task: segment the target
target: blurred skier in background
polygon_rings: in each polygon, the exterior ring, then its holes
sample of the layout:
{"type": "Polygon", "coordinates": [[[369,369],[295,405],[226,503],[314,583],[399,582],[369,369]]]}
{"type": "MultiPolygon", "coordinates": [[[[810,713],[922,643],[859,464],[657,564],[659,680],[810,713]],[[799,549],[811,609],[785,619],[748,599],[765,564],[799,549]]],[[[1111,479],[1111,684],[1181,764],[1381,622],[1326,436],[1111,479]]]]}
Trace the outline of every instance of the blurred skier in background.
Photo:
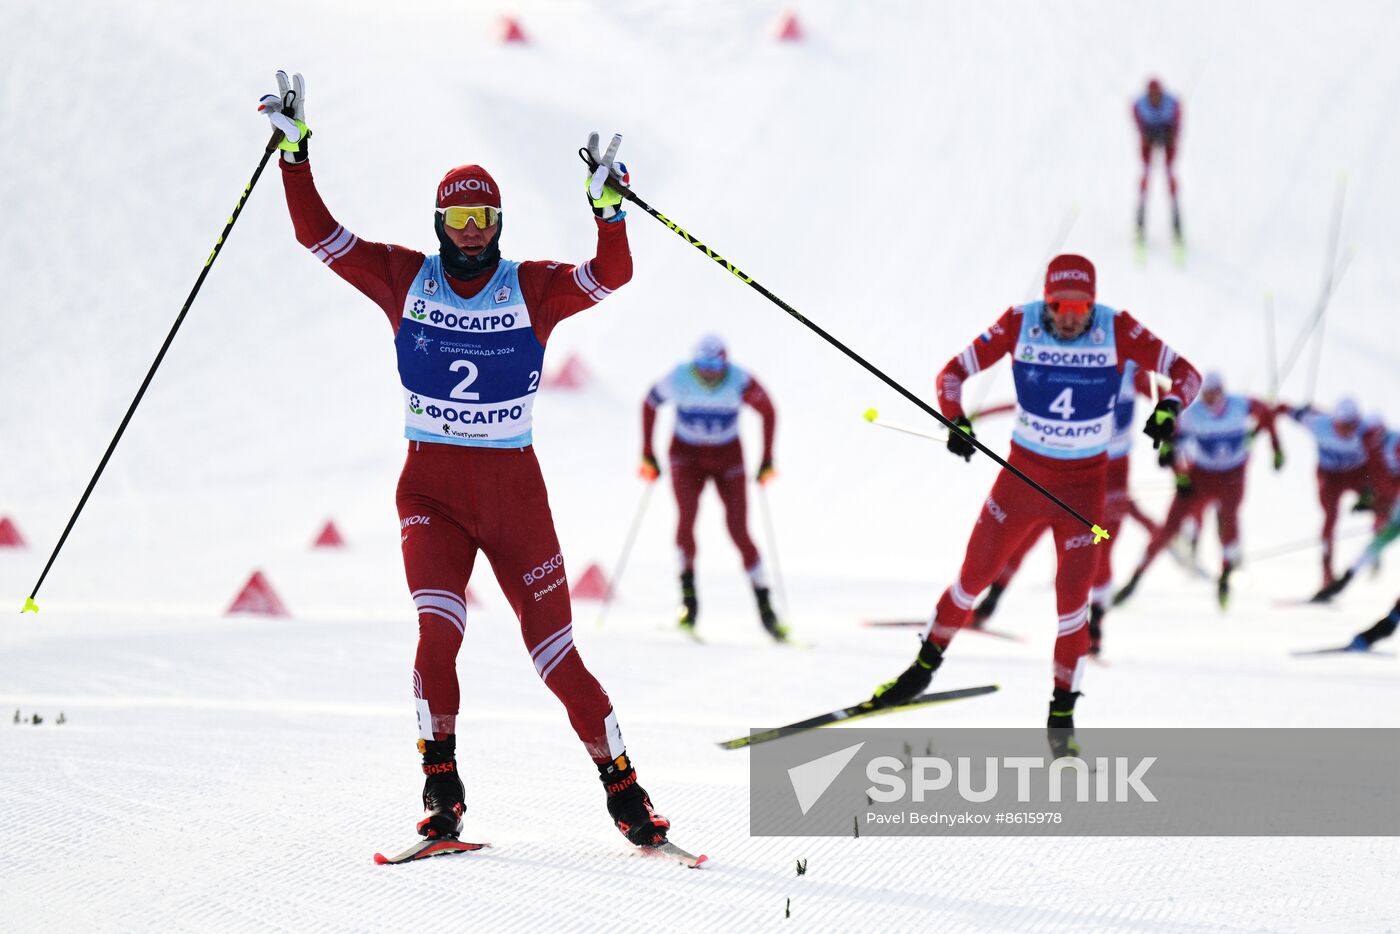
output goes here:
{"type": "Polygon", "coordinates": [[[1159,149],[1163,152],[1164,168],[1171,200],[1173,231],[1176,241],[1180,243],[1183,236],[1174,166],[1181,123],[1181,103],[1176,97],[1166,92],[1160,80],[1153,78],[1148,82],[1145,92],[1133,103],[1132,112],[1139,135],[1142,170],[1136,219],[1138,243],[1145,242],[1146,200],[1153,152],[1159,149]]]}
{"type": "Polygon", "coordinates": [[[678,622],[683,630],[694,635],[699,611],[693,570],[697,548],[694,533],[700,495],[712,479],[723,503],[729,534],[738,549],[753,588],[762,626],[777,642],[787,640],[788,632],[773,609],[769,582],[757,548],[748,532],[746,475],[739,433],[739,410],[747,404],[762,417],[763,451],[755,479],[762,486],[774,479],[773,446],[776,423],[775,408],[762,386],[746,371],[728,362],[726,346],[718,336],[702,337],[691,360],[677,366],[650,388],[642,407],[643,452],[640,474],[651,483],[661,474],[652,441],[658,407],[670,401],[676,404],[675,426],[668,453],[671,478],[678,511],[677,541],[682,599],[678,622]]]}
{"type": "Polygon", "coordinates": [[[1242,552],[1239,529],[1239,511],[1244,498],[1251,441],[1260,430],[1268,433],[1272,446],[1274,471],[1282,470],[1284,457],[1275,426],[1273,409],[1261,401],[1241,395],[1226,394],[1223,378],[1217,371],[1206,374],[1198,399],[1184,410],[1179,421],[1175,467],[1176,493],[1165,520],[1152,539],[1128,582],[1113,599],[1115,606],[1126,601],[1134,592],[1149,566],[1180,530],[1188,516],[1200,522],[1207,507],[1215,507],[1222,554],[1221,572],[1217,582],[1217,597],[1222,609],[1229,604],[1230,576],[1240,563],[1242,552]]]}
{"type": "MultiPolygon", "coordinates": [[[[592,307],[631,279],[632,267],[620,193],[611,185],[589,199],[597,230],[597,255],[583,264],[511,261],[501,258],[502,198],[496,180],[480,165],[457,166],[437,186],[433,217],[437,248],[428,253],[361,239],[336,221],[317,192],[309,160],[302,77],[278,72],[279,94],[264,96],[259,109],[300,139],[281,143],[281,174],[297,240],[322,262],[381,308],[393,330],[404,400],[408,454],[396,491],[407,582],[418,611],[419,637],[413,677],[425,785],[419,833],[429,839],[455,839],[461,830],[465,796],[455,757],[459,688],[455,663],[467,623],[464,596],[479,551],[485,555],[516,615],[539,676],[565,707],[573,728],[597,767],[606,791],[608,812],[621,832],[636,846],[665,843],[669,823],[656,813],[632,766],[608,695],[584,665],[573,643],[569,592],[561,552],[532,439],[532,408],[550,332],[564,319],[592,307]]],[[[500,750],[490,760],[494,769],[515,768],[500,750]]],[[[617,162],[618,184],[625,184],[627,169],[617,162]]]]}
{"type": "MultiPolygon", "coordinates": [[[[1125,363],[1166,375],[1171,384],[1143,427],[1156,447],[1172,450],[1179,411],[1195,399],[1201,380],[1193,366],[1126,312],[1096,302],[1095,266],[1080,255],[1061,255],[1049,262],[1042,300],[1011,308],[942,369],[936,384],[942,412],[959,427],[948,436],[949,453],[970,460],[977,448],[964,436],[973,434],[961,403],[964,381],[1010,354],[1019,405],[1008,461],[1091,521],[1105,515],[1109,447],[1125,363]]],[[[1057,756],[1076,753],[1073,716],[1088,648],[1089,597],[1098,562],[1092,532],[1008,470],[1001,470],[971,533],[961,571],[939,600],[914,663],[897,678],[878,687],[869,702],[878,706],[906,702],[926,690],[952,639],[969,621],[975,596],[986,588],[1024,540],[1050,530],[1057,550],[1058,636],[1054,648],[1053,690],[1047,723],[1051,745],[1057,756]]]]}
{"type": "MultiPolygon", "coordinates": [[[[1335,533],[1342,494],[1352,492],[1359,496],[1372,487],[1370,468],[1371,457],[1361,425],[1361,415],[1356,402],[1350,398],[1342,398],[1330,415],[1308,405],[1300,406],[1280,405],[1277,410],[1301,425],[1311,433],[1317,445],[1318,458],[1317,475],[1318,495],[1323,511],[1323,522],[1321,530],[1323,587],[1329,587],[1336,579],[1333,564],[1335,533]]],[[[1376,529],[1385,524],[1386,514],[1377,512],[1376,529]]]]}

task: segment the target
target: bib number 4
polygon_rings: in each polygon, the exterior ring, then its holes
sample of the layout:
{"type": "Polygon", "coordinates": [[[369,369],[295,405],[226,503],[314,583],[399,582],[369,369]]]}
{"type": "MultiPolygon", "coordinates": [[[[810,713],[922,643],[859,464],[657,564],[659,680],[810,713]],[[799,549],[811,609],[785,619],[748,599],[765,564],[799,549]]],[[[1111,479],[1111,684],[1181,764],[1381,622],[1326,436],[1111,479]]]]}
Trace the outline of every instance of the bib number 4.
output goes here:
{"type": "Polygon", "coordinates": [[[1066,388],[1048,405],[1048,410],[1066,420],[1073,418],[1075,410],[1072,404],[1072,398],[1073,392],[1072,388],[1066,388]]]}

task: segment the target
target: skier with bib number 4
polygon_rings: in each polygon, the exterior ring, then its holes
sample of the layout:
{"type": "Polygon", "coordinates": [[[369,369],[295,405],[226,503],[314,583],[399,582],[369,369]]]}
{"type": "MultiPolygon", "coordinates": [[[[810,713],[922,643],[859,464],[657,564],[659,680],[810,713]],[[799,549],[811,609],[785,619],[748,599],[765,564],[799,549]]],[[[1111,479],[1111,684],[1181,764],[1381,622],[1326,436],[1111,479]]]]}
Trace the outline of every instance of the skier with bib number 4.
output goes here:
{"type": "Polygon", "coordinates": [[[437,186],[433,220],[438,245],[430,253],[361,239],[336,221],[316,190],[309,160],[303,79],[278,72],[279,94],[263,96],[259,107],[283,133],[280,168],[297,240],[317,258],[381,308],[393,331],[405,406],[407,457],[397,488],[405,572],[418,615],[419,634],[413,681],[425,783],[418,831],[426,841],[391,862],[458,851],[465,797],[455,755],[459,701],[456,658],[464,637],[467,613],[464,596],[479,551],[486,556],[514,612],[540,678],[559,700],[604,783],[608,814],[630,842],[643,848],[666,845],[669,822],[656,812],[637,778],[607,694],[584,665],[572,639],[570,599],[563,559],[532,441],[531,415],[547,342],[556,324],[592,307],[631,279],[632,264],[619,191],[627,182],[626,168],[612,161],[618,139],[602,161],[613,173],[588,193],[597,228],[597,256],[582,264],[512,261],[501,258],[502,197],[495,179],[478,164],[451,169],[437,186]]]}
{"type": "MultiPolygon", "coordinates": [[[[936,385],[941,409],[961,430],[949,433],[948,450],[969,461],[977,449],[961,433],[973,434],[961,402],[964,381],[1010,354],[1017,395],[1017,411],[1009,461],[1084,516],[1104,515],[1109,461],[1107,451],[1113,431],[1117,399],[1127,362],[1168,377],[1172,383],[1143,427],[1157,448],[1171,451],[1177,414],[1196,397],[1201,381],[1195,368],[1126,312],[1095,302],[1095,269],[1086,257],[1060,254],[1048,264],[1043,300],[1011,308],[943,368],[936,385]]],[[[1089,595],[1097,563],[1093,533],[1005,469],[998,476],[974,526],[960,573],[940,598],[914,662],[899,677],[878,687],[870,702],[878,706],[900,704],[924,693],[957,631],[969,624],[976,595],[985,590],[1022,542],[1049,529],[1057,551],[1058,636],[1054,647],[1053,688],[1047,724],[1052,751],[1057,755],[1076,754],[1073,717],[1089,645],[1089,595]]]]}

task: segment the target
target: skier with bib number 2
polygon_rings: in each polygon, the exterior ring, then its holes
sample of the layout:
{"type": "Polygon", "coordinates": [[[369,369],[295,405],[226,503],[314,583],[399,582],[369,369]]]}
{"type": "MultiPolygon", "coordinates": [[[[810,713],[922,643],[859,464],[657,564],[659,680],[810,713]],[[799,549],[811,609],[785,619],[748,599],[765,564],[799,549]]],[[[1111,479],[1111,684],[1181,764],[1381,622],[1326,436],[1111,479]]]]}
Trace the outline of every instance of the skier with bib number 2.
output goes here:
{"type": "Polygon", "coordinates": [[[454,167],[438,184],[434,209],[435,249],[429,253],[363,240],[334,220],[315,187],[308,157],[302,77],[278,72],[279,94],[264,96],[259,107],[288,138],[281,145],[281,173],[297,239],[320,260],[381,308],[393,329],[404,399],[408,452],[397,490],[404,565],[420,628],[413,680],[425,784],[418,832],[427,839],[455,840],[461,831],[465,797],[455,758],[459,692],[455,661],[467,626],[464,596],[479,551],[485,555],[516,615],[539,676],[563,704],[605,787],[607,810],[620,831],[636,846],[665,844],[669,822],[655,812],[633,769],[608,695],[585,666],[573,644],[570,600],[564,564],[531,436],[531,414],[549,334],[562,320],[592,307],[631,279],[632,265],[618,185],[626,185],[626,167],[607,158],[615,173],[613,185],[593,185],[588,193],[597,228],[597,256],[580,265],[502,260],[499,245],[503,223],[501,191],[489,172],[476,164],[454,167]]]}

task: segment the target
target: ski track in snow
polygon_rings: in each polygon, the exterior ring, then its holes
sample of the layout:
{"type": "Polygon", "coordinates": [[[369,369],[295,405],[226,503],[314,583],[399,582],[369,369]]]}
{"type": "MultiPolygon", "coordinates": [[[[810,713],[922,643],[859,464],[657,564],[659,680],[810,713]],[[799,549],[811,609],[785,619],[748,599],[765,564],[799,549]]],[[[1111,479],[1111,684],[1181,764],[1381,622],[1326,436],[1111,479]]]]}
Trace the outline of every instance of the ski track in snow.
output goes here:
{"type": "MultiPolygon", "coordinates": [[[[550,339],[548,372],[577,352],[596,377],[588,391],[541,393],[535,434],[570,575],[613,561],[637,502],[637,400],[705,331],[719,331],[777,400],[779,481],[768,488],[793,626],[811,651],[774,649],[762,632],[713,495],[700,506],[701,648],[666,627],[676,600],[672,502],[657,491],[605,627],[594,604],[576,605],[576,645],[612,696],[640,775],[682,846],[711,855],[702,872],[636,856],[610,825],[593,769],[531,664],[493,579],[479,569],[463,652],[460,759],[468,791],[467,835],[494,848],[407,866],[375,867],[370,856],[412,843],[420,787],[410,686],[415,625],[401,575],[393,488],[402,459],[400,397],[382,314],[295,245],[274,166],[269,166],[39,598],[44,612],[0,625],[0,931],[517,929],[1244,932],[1395,931],[1397,841],[1383,838],[750,838],[746,753],[717,750],[715,741],[854,702],[909,663],[915,634],[860,628],[860,620],[923,617],[950,580],[994,470],[863,423],[866,407],[913,426],[924,417],[638,211],[628,219],[637,278],[600,308],[563,324],[550,339]],[[219,617],[253,567],[262,568],[295,615],[290,621],[219,617]],[[329,515],[350,547],[313,555],[306,544],[329,515]],[[13,710],[46,723],[10,725],[13,710]]],[[[1128,308],[1202,368],[1222,368],[1232,390],[1266,394],[1262,295],[1274,292],[1281,356],[1313,311],[1337,175],[1349,176],[1342,246],[1358,250],[1329,312],[1317,400],[1357,393],[1364,408],[1400,423],[1400,264],[1393,206],[1400,202],[1400,124],[1386,118],[1400,90],[1394,5],[1216,5],[885,4],[859,14],[835,0],[796,3],[808,41],[779,47],[766,38],[778,7],[744,3],[518,0],[529,46],[494,45],[495,7],[431,0],[404,10],[355,2],[118,5],[11,0],[0,9],[0,205],[0,264],[11,298],[0,320],[0,515],[14,516],[30,548],[0,551],[0,594],[22,603],[260,153],[267,126],[253,109],[278,67],[306,72],[316,178],[333,213],[360,237],[429,247],[432,186],[457,161],[488,165],[504,191],[509,257],[583,259],[593,241],[575,150],[589,131],[618,132],[639,193],[926,399],[938,369],[1041,276],[1047,244],[1069,210],[1078,212],[1065,248],[1095,259],[1103,301],[1128,308]],[[1138,165],[1127,105],[1150,72],[1185,96],[1180,178],[1190,256],[1179,271],[1166,250],[1164,193],[1153,178],[1147,265],[1135,265],[1129,236],[1138,165]],[[35,122],[59,82],[63,118],[35,122]],[[461,48],[471,68],[447,65],[444,50],[461,48]]],[[[1108,666],[1089,669],[1078,720],[1085,726],[1400,726],[1400,665],[1394,658],[1290,658],[1289,651],[1341,644],[1395,600],[1397,555],[1330,607],[1274,608],[1318,586],[1315,549],[1246,561],[1229,612],[1165,555],[1106,628],[1108,666]]],[[[1049,549],[1039,546],[1003,599],[994,624],[1027,642],[960,637],[934,685],[1002,684],[999,693],[898,717],[899,725],[1020,726],[1044,722],[1055,619],[1049,549]]],[[[1302,432],[1285,424],[1286,472],[1255,459],[1242,518],[1246,556],[1315,536],[1314,453],[1302,432]]],[[[1167,483],[1140,449],[1133,480],[1149,513],[1165,512],[1167,483]]],[[[1367,518],[1344,515],[1338,553],[1344,563],[1363,545],[1367,518]]],[[[1114,554],[1120,580],[1146,544],[1134,526],[1114,554]]],[[[986,420],[978,436],[1004,450],[1010,419],[986,420]]],[[[1310,349],[1281,393],[1303,401],[1310,349]]],[[[1201,561],[1218,560],[1208,523],[1201,561]]],[[[751,462],[759,430],[742,423],[751,462]]]]}

